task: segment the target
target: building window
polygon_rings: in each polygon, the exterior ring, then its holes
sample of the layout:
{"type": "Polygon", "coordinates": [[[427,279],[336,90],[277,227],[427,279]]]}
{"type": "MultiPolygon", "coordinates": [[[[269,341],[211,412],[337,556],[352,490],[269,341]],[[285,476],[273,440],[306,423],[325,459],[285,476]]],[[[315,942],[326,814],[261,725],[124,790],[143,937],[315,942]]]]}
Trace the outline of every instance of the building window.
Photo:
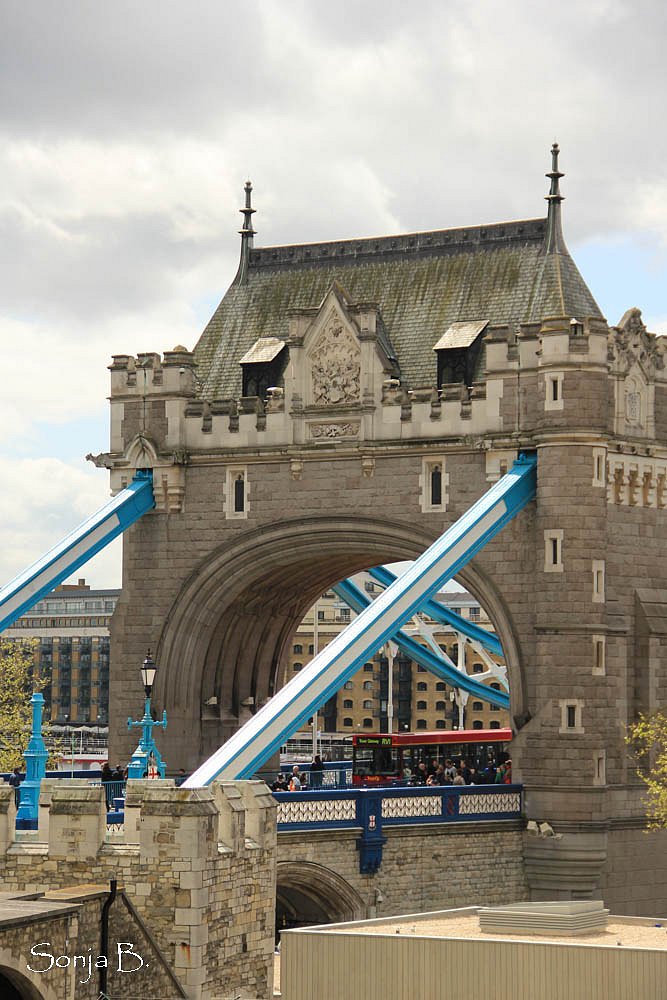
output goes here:
{"type": "Polygon", "coordinates": [[[436,729],[445,729],[446,725],[445,720],[441,719],[437,719],[439,720],[436,720],[436,729]]]}
{"type": "Polygon", "coordinates": [[[340,608],[338,611],[338,621],[345,623],[350,622],[351,618],[351,610],[348,608],[340,608]]]}
{"type": "Polygon", "coordinates": [[[544,542],[545,546],[544,559],[544,572],[557,573],[562,573],[564,569],[562,559],[562,554],[563,532],[561,529],[554,529],[544,531],[544,542]]]}
{"type": "Polygon", "coordinates": [[[480,701],[474,701],[472,707],[473,711],[483,711],[483,703],[480,701]]]}
{"type": "Polygon", "coordinates": [[[363,684],[363,689],[366,690],[372,690],[373,686],[373,682],[371,681],[364,681],[363,684]]]}
{"type": "Polygon", "coordinates": [[[343,720],[343,726],[348,727],[352,727],[353,723],[353,722],[352,718],[346,716],[343,720]]]}
{"type": "Polygon", "coordinates": [[[373,664],[372,662],[369,662],[365,663],[363,668],[365,672],[372,672],[374,668],[373,664]]]}
{"type": "Polygon", "coordinates": [[[592,485],[595,487],[606,487],[606,449],[602,448],[593,448],[593,472],[592,485]]]}
{"type": "MultiPolygon", "coordinates": [[[[489,725],[489,729],[496,730],[500,728],[500,722],[497,720],[492,720],[489,725]]],[[[480,727],[481,729],[481,725],[480,723],[480,727]]]]}
{"type": "MultiPolygon", "coordinates": [[[[481,730],[483,727],[483,722],[480,720],[474,720],[472,724],[472,728],[475,730],[481,730]]],[[[491,723],[491,728],[494,728],[493,723],[491,723]]],[[[498,724],[496,722],[496,728],[498,724]]]]}
{"type": "Polygon", "coordinates": [[[418,664],[418,672],[426,672],[426,668],[420,664],[418,664]]]}
{"type": "Polygon", "coordinates": [[[363,719],[363,727],[366,728],[373,728],[373,719],[367,717],[363,719]]]}
{"type": "Polygon", "coordinates": [[[314,644],[309,644],[308,649],[310,655],[314,654],[314,644]]]}
{"type": "Polygon", "coordinates": [[[550,373],[545,376],[546,380],[545,387],[545,410],[563,410],[563,383],[564,377],[563,373],[550,373]]]}
{"type": "Polygon", "coordinates": [[[592,673],[595,675],[605,675],[606,671],[606,640],[605,636],[595,635],[592,637],[593,647],[593,664],[592,673]]]}
{"type": "Polygon", "coordinates": [[[372,700],[367,699],[363,701],[362,707],[367,710],[373,708],[373,704],[372,700]]]}
{"type": "Polygon", "coordinates": [[[325,611],[323,610],[318,610],[317,614],[318,622],[323,622],[325,619],[325,611]]]}
{"type": "Polygon", "coordinates": [[[225,514],[228,519],[236,519],[247,518],[249,489],[247,479],[247,472],[245,468],[229,468],[226,473],[225,506],[225,514]]]}
{"type": "Polygon", "coordinates": [[[592,599],[593,603],[605,603],[605,562],[602,560],[593,560],[592,564],[593,584],[593,592],[592,599]]]}
{"type": "Polygon", "coordinates": [[[479,621],[481,616],[481,611],[479,606],[473,606],[469,608],[469,620],[474,621],[479,621]]]}
{"type": "Polygon", "coordinates": [[[606,784],[606,750],[602,750],[595,753],[593,758],[594,764],[594,769],[593,784],[597,786],[601,786],[606,784]]]}
{"type": "Polygon", "coordinates": [[[295,662],[293,665],[293,671],[296,672],[300,671],[304,665],[300,662],[295,662]]]}
{"type": "Polygon", "coordinates": [[[484,666],[481,662],[477,662],[473,664],[473,673],[479,674],[484,672],[484,666]]]}
{"type": "Polygon", "coordinates": [[[428,690],[428,686],[426,682],[419,682],[417,685],[417,691],[426,691],[428,690]]]}
{"type": "Polygon", "coordinates": [[[582,699],[565,699],[560,701],[561,715],[561,724],[559,730],[559,734],[583,734],[584,730],[582,720],[582,713],[584,702],[582,699]]]}
{"type": "Polygon", "coordinates": [[[445,701],[437,701],[435,707],[437,712],[438,711],[446,711],[447,706],[445,701]]]}
{"type": "Polygon", "coordinates": [[[448,499],[447,490],[449,479],[448,475],[445,471],[445,465],[444,458],[423,458],[420,479],[421,509],[425,512],[446,510],[448,499]]]}
{"type": "Polygon", "coordinates": [[[343,704],[343,708],[346,709],[353,709],[354,705],[352,699],[344,699],[343,704]]]}
{"type": "Polygon", "coordinates": [[[344,685],[344,689],[347,690],[352,690],[354,686],[353,682],[351,681],[346,681],[344,685]]]}
{"type": "Polygon", "coordinates": [[[427,728],[427,723],[425,719],[418,719],[416,723],[416,729],[419,730],[426,730],[427,728]]]}
{"type": "Polygon", "coordinates": [[[303,650],[303,648],[301,644],[296,644],[293,646],[293,650],[294,654],[302,654],[303,650]]]}
{"type": "Polygon", "coordinates": [[[446,691],[446,684],[443,682],[437,682],[435,687],[436,691],[446,691]]]}
{"type": "Polygon", "coordinates": [[[420,710],[425,711],[427,708],[427,702],[423,700],[421,700],[416,703],[417,710],[420,710]]]}

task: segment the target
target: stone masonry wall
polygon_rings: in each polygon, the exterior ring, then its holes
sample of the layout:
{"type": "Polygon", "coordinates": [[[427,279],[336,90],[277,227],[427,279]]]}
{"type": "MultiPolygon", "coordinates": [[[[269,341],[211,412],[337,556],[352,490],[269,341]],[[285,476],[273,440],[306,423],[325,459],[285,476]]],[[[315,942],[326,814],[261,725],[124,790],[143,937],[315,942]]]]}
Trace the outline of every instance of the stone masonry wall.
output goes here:
{"type": "MultiPolygon", "coordinates": [[[[344,831],[301,834],[295,833],[279,833],[277,857],[280,884],[281,863],[314,864],[327,869],[354,890],[363,909],[356,917],[387,916],[401,913],[422,912],[452,907],[522,901],[529,897],[523,867],[521,830],[519,825],[475,824],[475,832],[451,826],[385,827],[383,832],[387,839],[380,868],[375,875],[360,875],[355,831],[344,831]]],[[[337,915],[336,900],[331,899],[331,916],[337,915]]]]}
{"type": "Polygon", "coordinates": [[[104,887],[116,876],[191,1000],[204,1000],[242,991],[242,995],[261,998],[271,997],[275,895],[275,803],[265,785],[259,782],[220,783],[193,791],[175,788],[172,781],[140,781],[128,783],[123,839],[105,842],[106,819],[102,788],[66,779],[43,782],[37,839],[33,842],[14,841],[13,789],[0,786],[0,882],[6,890],[35,891],[91,883],[104,887]]]}

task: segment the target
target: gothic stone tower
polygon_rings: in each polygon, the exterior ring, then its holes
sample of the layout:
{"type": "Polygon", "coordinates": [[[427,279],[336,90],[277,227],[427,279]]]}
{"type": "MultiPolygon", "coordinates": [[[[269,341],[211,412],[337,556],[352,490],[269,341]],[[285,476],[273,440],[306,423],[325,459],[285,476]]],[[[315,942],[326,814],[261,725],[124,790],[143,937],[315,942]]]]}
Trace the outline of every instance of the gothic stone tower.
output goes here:
{"type": "Polygon", "coordinates": [[[131,749],[122,722],[142,702],[138,666],[150,644],[161,667],[155,704],[168,710],[169,727],[162,741],[170,766],[192,769],[272,694],[284,650],[305,609],[333,582],[370,565],[415,557],[482,494],[523,448],[538,452],[538,493],[535,501],[472,561],[460,578],[490,613],[505,650],[511,682],[515,773],[525,783],[528,817],[548,820],[564,837],[526,840],[526,871],[535,897],[582,897],[603,892],[608,905],[631,912],[655,912],[660,885],[637,891],[636,856],[643,854],[641,793],[624,746],[625,725],[664,700],[667,539],[667,388],[662,341],[647,332],[636,309],[610,329],[565,247],[561,226],[558,149],[554,146],[547,218],[372,239],[255,249],[249,183],[247,187],[239,271],[192,353],[181,346],[163,355],[116,356],[111,367],[112,452],[98,460],[110,468],[113,488],[120,488],[138,468],[152,468],[158,508],[127,532],[124,549],[123,591],[112,626],[112,756],[131,749]]]}

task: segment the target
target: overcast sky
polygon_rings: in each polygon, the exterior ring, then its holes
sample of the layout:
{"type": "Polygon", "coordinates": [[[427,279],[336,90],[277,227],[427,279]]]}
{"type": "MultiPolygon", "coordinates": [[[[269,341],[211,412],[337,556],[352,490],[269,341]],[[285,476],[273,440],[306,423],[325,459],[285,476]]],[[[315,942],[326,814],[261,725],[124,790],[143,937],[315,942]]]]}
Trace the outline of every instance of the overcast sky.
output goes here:
{"type": "MultiPolygon", "coordinates": [[[[544,215],[550,143],[561,143],[566,239],[610,323],[632,305],[641,307],[650,330],[667,333],[667,136],[665,128],[665,5],[655,0],[549,0],[423,0],[411,6],[396,0],[141,0],[0,1],[0,334],[4,367],[0,400],[0,582],[6,582],[107,499],[108,475],[83,460],[86,453],[108,450],[108,371],[110,355],[193,345],[236,271],[243,182],[252,177],[259,245],[468,225],[544,215]]],[[[119,585],[119,546],[79,572],[97,586],[119,585]]]]}

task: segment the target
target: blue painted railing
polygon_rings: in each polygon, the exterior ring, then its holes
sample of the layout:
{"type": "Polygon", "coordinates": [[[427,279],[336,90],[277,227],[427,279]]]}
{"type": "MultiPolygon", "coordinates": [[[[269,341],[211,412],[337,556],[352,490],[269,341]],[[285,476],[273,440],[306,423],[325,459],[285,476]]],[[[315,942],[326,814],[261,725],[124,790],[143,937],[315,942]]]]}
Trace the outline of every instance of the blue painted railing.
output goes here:
{"type": "Polygon", "coordinates": [[[522,785],[497,785],[424,787],[405,787],[336,791],[274,792],[278,805],[278,832],[348,829],[360,829],[361,835],[357,841],[361,874],[373,874],[382,862],[383,827],[428,824],[519,820],[522,815],[522,785]]]}

